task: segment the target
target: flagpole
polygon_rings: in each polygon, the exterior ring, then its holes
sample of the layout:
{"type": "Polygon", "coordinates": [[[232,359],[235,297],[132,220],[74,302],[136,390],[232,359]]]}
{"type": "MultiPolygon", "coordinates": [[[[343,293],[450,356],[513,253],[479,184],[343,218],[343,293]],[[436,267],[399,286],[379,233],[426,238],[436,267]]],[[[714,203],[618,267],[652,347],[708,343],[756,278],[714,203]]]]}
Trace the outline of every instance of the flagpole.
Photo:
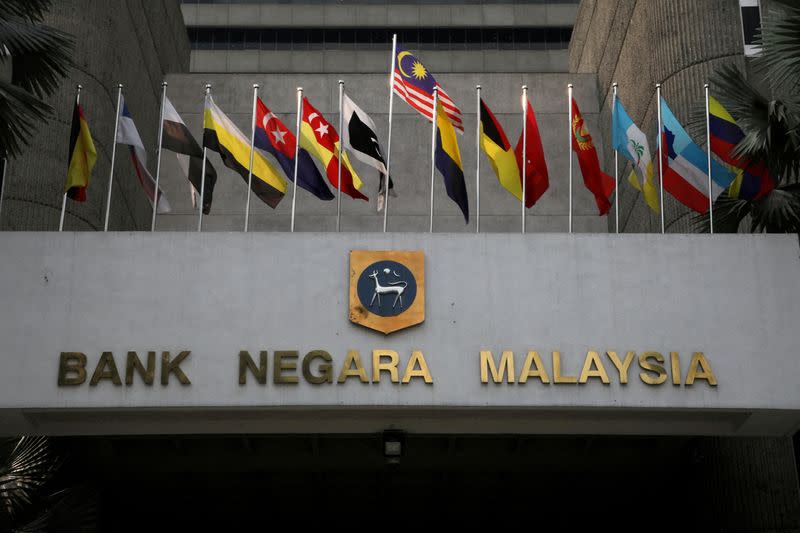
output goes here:
{"type": "Polygon", "coordinates": [[[476,85],[476,233],[480,233],[480,133],[481,121],[480,114],[481,92],[481,85],[476,85]]]}
{"type": "Polygon", "coordinates": [[[0,221],[1,223],[2,209],[2,203],[4,198],[4,194],[6,182],[7,168],[8,162],[7,153],[3,159],[3,163],[2,180],[0,183],[0,221]]]}
{"type": "MultiPolygon", "coordinates": [[[[294,164],[293,195],[292,200],[291,215],[290,232],[294,232],[297,189],[298,170],[301,122],[303,110],[303,103],[302,99],[303,89],[302,87],[297,87],[297,107],[296,130],[296,140],[294,164]]],[[[341,183],[339,181],[339,187],[341,187],[341,183]]]]}
{"type": "Polygon", "coordinates": [[[159,198],[159,183],[160,177],[161,155],[162,150],[161,147],[163,139],[163,127],[164,117],[167,86],[167,81],[162,81],[162,96],[160,117],[157,150],[157,161],[155,181],[154,203],[151,224],[151,232],[154,232],[155,228],[157,210],[159,198]]]}
{"type": "Polygon", "coordinates": [[[568,129],[569,139],[568,149],[569,165],[569,215],[568,219],[569,231],[570,235],[573,231],[573,214],[572,210],[573,198],[573,166],[572,141],[573,132],[572,131],[572,122],[573,118],[572,113],[572,104],[573,84],[567,84],[568,92],[568,102],[569,110],[568,108],[569,125],[568,129]]]}
{"type": "MultiPolygon", "coordinates": [[[[200,203],[198,226],[198,232],[202,232],[202,227],[204,204],[204,195],[206,171],[207,149],[204,142],[203,145],[203,154],[201,178],[200,203]]],[[[203,113],[203,124],[205,121],[205,112],[208,102],[208,98],[211,91],[211,84],[206,84],[205,87],[204,108],[203,113]]]]}
{"type": "MultiPolygon", "coordinates": [[[[615,184],[615,230],[618,235],[619,232],[619,184],[618,151],[614,149],[615,184]]],[[[616,108],[618,84],[615,81],[612,85],[613,90],[612,103],[612,131],[613,129],[613,114],[616,108]]]]}
{"type": "Polygon", "coordinates": [[[343,132],[343,103],[344,81],[339,79],[339,130],[340,138],[338,154],[338,175],[337,210],[336,232],[340,232],[341,202],[341,192],[342,186],[341,182],[342,176],[342,158],[344,133],[343,132]]]}
{"type": "Polygon", "coordinates": [[[710,127],[709,92],[709,83],[704,84],[705,100],[706,123],[707,143],[708,186],[709,198],[709,213],[710,233],[713,234],[713,206],[712,183],[712,165],[711,146],[710,127]]]}
{"type": "Polygon", "coordinates": [[[659,171],[660,193],[660,205],[661,227],[661,233],[665,234],[664,211],[664,200],[663,177],[663,158],[662,133],[663,129],[661,109],[661,83],[656,84],[657,93],[658,125],[658,143],[657,143],[659,158],[659,171]]]}
{"type": "Polygon", "coordinates": [[[432,124],[431,147],[431,178],[430,201],[430,219],[429,232],[433,233],[434,194],[435,160],[436,136],[437,131],[438,105],[438,87],[434,87],[433,92],[433,105],[432,124]]]}
{"type": "Polygon", "coordinates": [[[248,226],[250,209],[250,205],[253,168],[254,154],[254,139],[256,128],[256,112],[259,84],[253,84],[253,106],[252,111],[251,134],[250,156],[248,176],[248,183],[246,205],[244,228],[244,232],[248,232],[248,226]]]}
{"type": "Polygon", "coordinates": [[[527,105],[527,85],[522,85],[523,135],[522,166],[522,199],[521,203],[522,217],[522,233],[525,234],[526,228],[525,220],[526,180],[527,159],[527,155],[526,151],[527,147],[527,105]]]}
{"type": "Polygon", "coordinates": [[[389,187],[390,171],[391,151],[392,129],[394,81],[394,73],[396,62],[397,35],[393,33],[392,42],[392,54],[391,65],[389,75],[390,80],[389,95],[388,139],[387,144],[386,171],[386,175],[384,179],[384,209],[383,232],[387,232],[387,226],[389,199],[389,187]]]}
{"type": "MultiPolygon", "coordinates": [[[[67,196],[66,190],[63,194],[59,226],[59,232],[63,231],[64,222],[65,216],[65,212],[67,196]]],[[[76,96],[75,105],[78,106],[80,101],[80,94],[82,89],[82,85],[78,84],[76,87],[76,96]]],[[[69,154],[70,159],[73,154],[69,154]]]]}
{"type": "Polygon", "coordinates": [[[108,231],[109,220],[112,190],[113,186],[113,176],[115,160],[116,146],[117,142],[116,142],[118,130],[120,109],[123,85],[118,83],[118,90],[115,121],[114,134],[112,145],[112,151],[110,167],[110,172],[108,189],[104,225],[104,232],[108,231]]]}

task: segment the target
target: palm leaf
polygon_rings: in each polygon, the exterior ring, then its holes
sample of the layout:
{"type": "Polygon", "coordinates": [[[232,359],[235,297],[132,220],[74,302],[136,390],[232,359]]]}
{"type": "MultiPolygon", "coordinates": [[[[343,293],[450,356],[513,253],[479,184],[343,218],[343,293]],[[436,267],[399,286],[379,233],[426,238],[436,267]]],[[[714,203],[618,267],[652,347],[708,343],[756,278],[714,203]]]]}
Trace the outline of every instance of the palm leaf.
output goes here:
{"type": "Polygon", "coordinates": [[[35,131],[37,124],[51,118],[52,108],[47,104],[20,88],[7,83],[0,82],[0,153],[7,153],[11,158],[20,154],[24,146],[28,144],[35,131]]]}
{"type": "Polygon", "coordinates": [[[13,64],[13,72],[12,83],[41,97],[50,95],[57,89],[62,78],[66,76],[73,63],[71,56],[74,40],[67,34],[45,25],[34,25],[20,18],[8,20],[0,20],[0,41],[11,56],[13,64]]]}
{"type": "Polygon", "coordinates": [[[84,531],[96,531],[97,505],[97,494],[84,488],[71,488],[60,491],[48,498],[42,511],[36,518],[24,525],[15,529],[15,533],[79,532],[84,531]]]}
{"type": "Polygon", "coordinates": [[[31,504],[40,488],[51,478],[58,465],[45,437],[21,437],[9,454],[6,461],[0,465],[0,520],[4,514],[8,521],[13,520],[25,506],[31,504]]]}
{"type": "Polygon", "coordinates": [[[0,20],[6,20],[17,17],[24,18],[32,22],[41,22],[52,4],[52,0],[0,0],[0,20]]]}
{"type": "MultiPolygon", "coordinates": [[[[737,233],[741,222],[750,214],[750,202],[741,199],[728,197],[727,193],[723,193],[713,204],[713,220],[715,233],[737,233]]],[[[710,214],[707,212],[702,214],[698,214],[693,217],[692,222],[693,231],[697,233],[708,233],[710,226],[710,214]]]]}
{"type": "Polygon", "coordinates": [[[750,212],[752,218],[751,225],[751,232],[788,233],[800,233],[800,184],[791,184],[776,188],[760,199],[753,202],[750,212]]]}
{"type": "Polygon", "coordinates": [[[800,85],[800,8],[785,6],[778,9],[771,9],[768,15],[763,20],[763,29],[759,41],[764,51],[759,60],[767,69],[767,75],[775,87],[786,85],[786,89],[791,93],[800,85]]]}

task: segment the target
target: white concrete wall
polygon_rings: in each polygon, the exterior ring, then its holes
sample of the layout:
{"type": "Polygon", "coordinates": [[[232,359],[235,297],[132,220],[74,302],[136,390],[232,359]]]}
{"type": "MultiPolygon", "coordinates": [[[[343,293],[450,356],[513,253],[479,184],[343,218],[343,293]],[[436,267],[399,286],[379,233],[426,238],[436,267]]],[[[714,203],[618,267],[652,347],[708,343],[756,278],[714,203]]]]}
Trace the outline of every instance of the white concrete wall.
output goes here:
{"type": "Polygon", "coordinates": [[[215,233],[1,233],[4,258],[0,267],[0,433],[114,433],[286,431],[375,431],[391,426],[420,431],[593,433],[784,434],[798,427],[800,402],[797,316],[800,312],[800,266],[796,236],[580,235],[498,235],[215,233]],[[587,350],[680,352],[684,378],[692,351],[705,352],[720,385],[645,385],[634,361],[628,385],[621,385],[612,364],[604,360],[612,382],[606,386],[595,379],[583,385],[480,383],[479,354],[481,350],[540,351],[552,378],[551,350],[562,352],[565,373],[577,375],[587,350]],[[348,322],[348,251],[352,249],[420,249],[426,256],[426,319],[423,324],[386,337],[348,322]],[[413,349],[424,352],[435,382],[429,386],[417,379],[409,385],[348,383],[280,385],[270,383],[238,385],[238,350],[300,350],[325,349],[332,354],[337,373],[348,350],[359,349],[368,368],[371,349],[396,349],[404,365],[413,349]],[[173,377],[168,386],[142,384],[57,387],[59,352],[78,351],[88,354],[90,375],[102,351],[113,351],[122,372],[127,350],[188,350],[193,353],[182,367],[193,384],[181,387],[173,377]]]}

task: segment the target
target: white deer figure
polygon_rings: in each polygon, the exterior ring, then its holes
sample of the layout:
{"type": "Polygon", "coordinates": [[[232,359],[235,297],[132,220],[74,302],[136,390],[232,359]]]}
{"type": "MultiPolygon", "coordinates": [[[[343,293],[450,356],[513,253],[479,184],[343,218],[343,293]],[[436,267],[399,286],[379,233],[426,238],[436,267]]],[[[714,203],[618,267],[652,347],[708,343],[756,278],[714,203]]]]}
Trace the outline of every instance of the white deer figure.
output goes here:
{"type": "Polygon", "coordinates": [[[389,282],[387,286],[381,285],[378,278],[378,271],[374,270],[368,277],[375,279],[375,288],[373,297],[370,303],[371,308],[376,298],[377,298],[379,307],[381,306],[381,302],[380,298],[381,294],[389,294],[393,293],[397,295],[392,306],[394,309],[399,300],[401,308],[403,307],[402,294],[407,286],[407,282],[403,281],[389,282]]]}

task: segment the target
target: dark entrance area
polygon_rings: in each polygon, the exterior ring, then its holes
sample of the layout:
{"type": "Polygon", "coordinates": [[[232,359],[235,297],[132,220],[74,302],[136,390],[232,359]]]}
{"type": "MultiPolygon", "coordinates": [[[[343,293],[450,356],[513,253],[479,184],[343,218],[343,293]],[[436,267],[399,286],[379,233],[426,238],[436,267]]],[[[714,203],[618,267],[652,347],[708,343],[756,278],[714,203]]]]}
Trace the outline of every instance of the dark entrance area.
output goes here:
{"type": "Polygon", "coordinates": [[[733,438],[480,435],[429,435],[399,434],[400,457],[386,456],[385,434],[353,435],[78,437],[58,438],[52,441],[65,458],[57,482],[86,485],[97,497],[101,532],[168,531],[239,531],[249,527],[264,530],[277,526],[370,528],[374,527],[405,528],[437,524],[462,527],[512,527],[550,531],[573,530],[658,531],[791,529],[800,525],[791,439],[737,439],[733,438]],[[789,457],[779,456],[784,447],[789,457]]]}

